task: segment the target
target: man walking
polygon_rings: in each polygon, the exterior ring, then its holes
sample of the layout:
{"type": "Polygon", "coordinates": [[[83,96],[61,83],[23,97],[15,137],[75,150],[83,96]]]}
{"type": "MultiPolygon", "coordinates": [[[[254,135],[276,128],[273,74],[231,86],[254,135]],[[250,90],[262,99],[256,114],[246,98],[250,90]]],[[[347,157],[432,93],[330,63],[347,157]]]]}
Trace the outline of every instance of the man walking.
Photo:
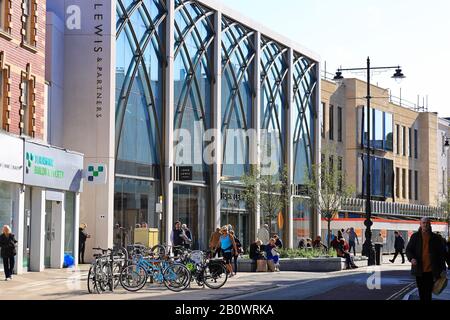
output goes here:
{"type": "Polygon", "coordinates": [[[439,236],[433,233],[430,220],[429,218],[422,218],[419,231],[413,234],[406,248],[406,254],[408,259],[412,265],[412,274],[416,277],[416,281],[421,301],[431,301],[434,282],[436,279],[440,278],[442,273],[446,271],[446,259],[448,259],[445,249],[439,236]]]}
{"type": "Polygon", "coordinates": [[[402,264],[406,263],[405,262],[405,259],[403,251],[405,247],[405,243],[403,238],[399,232],[397,231],[394,232],[395,236],[395,241],[394,245],[395,253],[394,258],[389,262],[394,263],[398,255],[400,254],[402,258],[402,264]]]}

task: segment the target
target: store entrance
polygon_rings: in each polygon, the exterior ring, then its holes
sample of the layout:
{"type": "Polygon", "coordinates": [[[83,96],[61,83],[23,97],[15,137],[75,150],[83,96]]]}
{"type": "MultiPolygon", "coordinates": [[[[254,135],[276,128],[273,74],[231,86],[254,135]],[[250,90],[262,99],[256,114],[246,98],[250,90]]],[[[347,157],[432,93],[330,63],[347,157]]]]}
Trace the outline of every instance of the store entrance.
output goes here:
{"type": "Polygon", "coordinates": [[[241,242],[242,246],[246,253],[248,252],[248,248],[250,245],[250,217],[247,211],[231,210],[225,210],[221,212],[221,225],[223,226],[228,225],[232,226],[236,236],[241,242]]]}
{"type": "Polygon", "coordinates": [[[50,268],[51,266],[51,260],[52,248],[55,238],[55,228],[52,217],[52,201],[46,201],[45,210],[45,233],[44,256],[44,264],[45,268],[50,268]]]}

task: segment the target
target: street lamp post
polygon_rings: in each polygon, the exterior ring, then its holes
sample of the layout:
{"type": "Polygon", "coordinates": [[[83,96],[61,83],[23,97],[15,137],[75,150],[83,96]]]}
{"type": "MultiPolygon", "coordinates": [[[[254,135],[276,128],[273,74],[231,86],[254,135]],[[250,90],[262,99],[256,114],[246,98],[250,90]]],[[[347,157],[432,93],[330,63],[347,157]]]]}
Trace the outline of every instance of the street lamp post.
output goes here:
{"type": "MultiPolygon", "coordinates": [[[[370,72],[371,70],[396,69],[396,71],[392,78],[398,80],[405,78],[400,66],[392,67],[371,67],[370,58],[369,56],[367,59],[367,64],[366,68],[349,68],[345,69],[341,68],[338,69],[334,78],[335,82],[340,82],[345,79],[342,75],[342,71],[361,71],[365,70],[367,74],[367,94],[366,98],[367,102],[367,131],[368,133],[366,146],[367,164],[365,172],[366,178],[366,219],[364,223],[366,227],[365,236],[365,240],[363,247],[362,254],[368,258],[368,265],[371,266],[375,265],[375,251],[372,242],[372,233],[371,228],[373,224],[371,218],[372,214],[371,197],[371,142],[370,138],[371,126],[371,119],[370,115],[371,107],[371,88],[370,79],[371,81],[370,72]]],[[[364,164],[364,157],[363,159],[363,166],[364,164]]]]}

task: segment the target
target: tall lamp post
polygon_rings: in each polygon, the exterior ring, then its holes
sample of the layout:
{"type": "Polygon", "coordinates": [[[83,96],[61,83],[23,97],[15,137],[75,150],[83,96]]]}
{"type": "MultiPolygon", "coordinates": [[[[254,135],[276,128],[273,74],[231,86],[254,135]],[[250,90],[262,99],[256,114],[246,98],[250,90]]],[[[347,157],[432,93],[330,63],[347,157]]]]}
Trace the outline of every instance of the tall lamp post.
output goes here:
{"type": "Polygon", "coordinates": [[[396,69],[395,74],[391,77],[398,81],[400,81],[405,78],[400,66],[392,67],[371,67],[370,60],[370,57],[367,58],[367,66],[364,68],[339,68],[333,80],[340,84],[344,79],[342,72],[345,71],[366,71],[367,75],[367,130],[368,134],[366,147],[367,159],[367,167],[365,171],[366,177],[366,219],[364,223],[366,227],[365,236],[365,240],[363,247],[362,254],[368,258],[368,265],[371,266],[375,265],[375,251],[372,242],[372,233],[371,228],[373,224],[371,218],[372,214],[371,199],[371,143],[370,139],[371,125],[370,115],[371,107],[371,86],[370,82],[371,78],[370,74],[371,70],[379,70],[396,69]]]}

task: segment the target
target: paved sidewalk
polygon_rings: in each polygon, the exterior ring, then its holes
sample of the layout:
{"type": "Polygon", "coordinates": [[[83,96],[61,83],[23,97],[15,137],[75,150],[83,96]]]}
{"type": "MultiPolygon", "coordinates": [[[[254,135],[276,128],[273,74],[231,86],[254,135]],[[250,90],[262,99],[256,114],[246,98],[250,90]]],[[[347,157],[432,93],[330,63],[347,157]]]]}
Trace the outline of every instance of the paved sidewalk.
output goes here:
{"type": "MultiPolygon", "coordinates": [[[[149,285],[141,291],[137,293],[128,292],[123,289],[116,290],[114,294],[90,295],[87,290],[87,277],[89,265],[84,265],[75,269],[49,270],[39,273],[28,273],[14,277],[12,281],[0,281],[0,300],[128,300],[132,299],[145,300],[196,300],[211,299],[216,300],[235,299],[253,292],[261,292],[296,285],[300,283],[307,284],[319,279],[333,279],[354,274],[366,275],[368,271],[367,267],[352,270],[326,273],[302,272],[260,273],[240,273],[236,276],[229,279],[226,285],[218,290],[200,288],[193,282],[192,287],[180,293],[175,293],[168,290],[162,285],[149,285]]],[[[384,257],[384,263],[381,270],[400,270],[404,271],[409,269],[409,264],[402,265],[401,263],[391,264],[387,261],[390,257],[384,257]]]]}
{"type": "MultiPolygon", "coordinates": [[[[446,300],[446,301],[450,300],[450,284],[439,296],[433,295],[433,300],[446,300]]],[[[418,290],[417,288],[413,289],[413,290],[406,294],[403,300],[420,300],[418,290]]],[[[447,278],[450,279],[450,270],[447,275],[447,278]]]]}

